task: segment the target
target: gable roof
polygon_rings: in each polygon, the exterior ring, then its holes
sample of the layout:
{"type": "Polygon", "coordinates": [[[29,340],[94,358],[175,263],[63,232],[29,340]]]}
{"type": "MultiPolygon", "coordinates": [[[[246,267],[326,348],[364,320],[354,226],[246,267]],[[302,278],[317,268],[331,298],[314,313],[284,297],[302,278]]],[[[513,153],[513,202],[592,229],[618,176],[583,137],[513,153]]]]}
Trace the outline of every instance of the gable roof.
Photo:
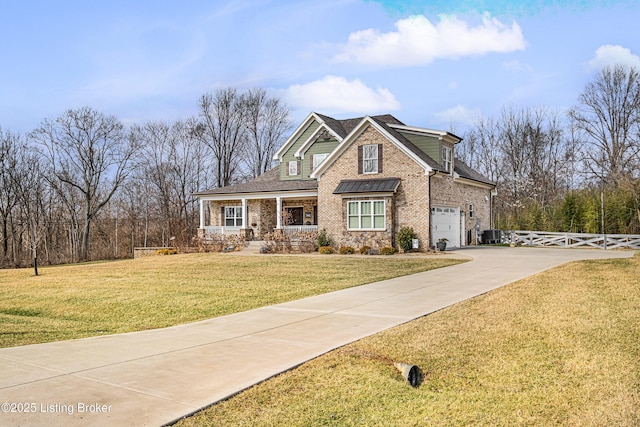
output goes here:
{"type": "MultiPolygon", "coordinates": [[[[282,156],[315,121],[319,124],[318,129],[304,143],[308,145],[323,129],[335,136],[339,143],[329,156],[311,175],[312,180],[280,180],[279,165],[251,181],[193,194],[197,196],[258,193],[263,192],[288,192],[317,190],[318,184],[317,180],[324,172],[357,138],[368,126],[372,126],[402,151],[424,168],[426,173],[433,171],[446,172],[444,167],[404,136],[402,132],[412,132],[433,136],[453,144],[460,142],[461,138],[449,132],[404,125],[401,121],[389,114],[339,120],[312,111],[274,156],[274,159],[282,160],[282,156]]],[[[341,193],[362,192],[370,188],[382,188],[379,186],[392,186],[394,181],[380,182],[379,179],[360,180],[361,184],[354,184],[348,180],[343,180],[336,190],[341,193]]],[[[454,158],[454,176],[487,185],[496,186],[493,182],[468,166],[458,158],[454,158]]],[[[303,156],[301,147],[296,154],[303,156]]],[[[374,189],[369,192],[379,191],[374,189]]]]}
{"type": "MultiPolygon", "coordinates": [[[[311,112],[274,155],[272,159],[281,161],[284,155],[289,149],[302,135],[307,128],[315,121],[319,124],[318,128],[302,145],[295,153],[295,157],[299,157],[304,158],[304,154],[317,136],[324,130],[335,136],[338,142],[342,142],[365,117],[345,119],[337,119],[315,112],[311,112]]],[[[390,114],[372,116],[380,122],[394,125],[405,126],[402,122],[390,114]]]]}
{"type": "Polygon", "coordinates": [[[399,124],[403,126],[401,122],[389,115],[384,116],[365,116],[340,143],[324,162],[311,174],[311,178],[319,178],[329,167],[332,163],[336,161],[367,127],[372,126],[402,151],[424,168],[426,173],[434,170],[443,172],[444,168],[423,151],[392,127],[399,124]]]}

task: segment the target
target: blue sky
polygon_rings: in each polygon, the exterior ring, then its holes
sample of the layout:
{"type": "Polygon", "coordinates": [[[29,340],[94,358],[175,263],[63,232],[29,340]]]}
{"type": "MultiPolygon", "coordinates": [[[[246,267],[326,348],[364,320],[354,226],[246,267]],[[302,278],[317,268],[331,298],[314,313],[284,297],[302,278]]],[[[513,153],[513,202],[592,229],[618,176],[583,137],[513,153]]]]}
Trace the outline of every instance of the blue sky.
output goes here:
{"type": "Polygon", "coordinates": [[[296,122],[313,111],[339,118],[391,113],[407,124],[463,132],[479,115],[494,116],[505,106],[526,107],[544,106],[562,111],[575,104],[577,97],[601,66],[620,62],[640,67],[640,6],[637,1],[593,0],[518,1],[510,0],[425,1],[413,0],[323,0],[317,1],[259,0],[139,0],[81,1],[71,0],[0,0],[0,128],[17,132],[31,132],[44,118],[55,118],[68,109],[88,106],[133,124],[150,120],[171,121],[195,116],[197,99],[203,94],[226,86],[243,90],[261,86],[286,101],[296,122]]]}

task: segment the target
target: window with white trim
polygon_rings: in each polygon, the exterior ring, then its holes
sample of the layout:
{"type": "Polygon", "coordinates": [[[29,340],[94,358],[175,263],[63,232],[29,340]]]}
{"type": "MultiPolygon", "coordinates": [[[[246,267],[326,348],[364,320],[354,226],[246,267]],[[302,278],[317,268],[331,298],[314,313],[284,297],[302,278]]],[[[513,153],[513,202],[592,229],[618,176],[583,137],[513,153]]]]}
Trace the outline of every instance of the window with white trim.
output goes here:
{"type": "Polygon", "coordinates": [[[242,226],[242,206],[233,206],[231,207],[225,207],[225,226],[232,227],[238,227],[242,226]]]}
{"type": "Polygon", "coordinates": [[[319,165],[329,156],[329,153],[323,153],[321,154],[314,154],[312,160],[313,158],[312,170],[316,170],[319,165]]]}
{"type": "Polygon", "coordinates": [[[378,144],[372,144],[368,145],[363,145],[363,173],[378,173],[378,144]]]}
{"type": "Polygon", "coordinates": [[[349,230],[384,230],[386,222],[385,205],[385,200],[363,200],[361,201],[349,201],[347,207],[347,225],[349,230]]]}
{"type": "Polygon", "coordinates": [[[469,217],[471,220],[474,216],[474,208],[473,204],[470,204],[469,207],[469,217]]]}
{"type": "Polygon", "coordinates": [[[289,161],[288,164],[288,175],[298,175],[298,162],[296,161],[289,161]]]}
{"type": "Polygon", "coordinates": [[[449,147],[443,146],[442,149],[442,162],[446,172],[451,173],[452,171],[452,149],[449,147]]]}

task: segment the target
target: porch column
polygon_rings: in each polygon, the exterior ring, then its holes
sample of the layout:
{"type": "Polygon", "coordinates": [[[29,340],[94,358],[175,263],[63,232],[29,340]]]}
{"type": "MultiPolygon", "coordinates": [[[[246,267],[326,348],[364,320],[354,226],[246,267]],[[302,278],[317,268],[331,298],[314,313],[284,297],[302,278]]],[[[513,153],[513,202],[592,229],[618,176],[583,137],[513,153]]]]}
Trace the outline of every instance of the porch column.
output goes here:
{"type": "Polygon", "coordinates": [[[204,229],[205,225],[205,217],[204,204],[204,200],[200,199],[200,228],[203,229],[204,229]]]}
{"type": "Polygon", "coordinates": [[[277,221],[276,229],[281,229],[282,208],[282,201],[281,197],[276,197],[276,201],[277,213],[276,212],[277,219],[276,217],[277,221]]]}
{"type": "Polygon", "coordinates": [[[242,198],[242,229],[246,229],[247,227],[247,218],[248,214],[247,209],[247,200],[246,198],[242,198]]]}

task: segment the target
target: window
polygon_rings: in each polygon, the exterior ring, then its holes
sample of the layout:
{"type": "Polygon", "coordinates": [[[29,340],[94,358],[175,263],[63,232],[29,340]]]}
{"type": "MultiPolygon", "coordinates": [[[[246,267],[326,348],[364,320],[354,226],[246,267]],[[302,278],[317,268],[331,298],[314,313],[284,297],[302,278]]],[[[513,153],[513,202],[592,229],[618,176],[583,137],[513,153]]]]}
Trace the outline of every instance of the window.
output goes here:
{"type": "Polygon", "coordinates": [[[319,165],[329,156],[329,153],[325,153],[321,154],[314,154],[312,157],[312,171],[316,170],[319,165]]]}
{"type": "Polygon", "coordinates": [[[348,202],[347,211],[347,222],[349,230],[385,230],[385,201],[381,200],[364,200],[362,201],[352,201],[348,202]]]}
{"type": "Polygon", "coordinates": [[[470,204],[469,207],[469,217],[471,220],[474,216],[474,208],[473,204],[470,204]]]}
{"type": "Polygon", "coordinates": [[[450,147],[444,147],[443,145],[442,150],[442,162],[446,172],[451,173],[452,171],[452,151],[450,147]]]}
{"type": "Polygon", "coordinates": [[[225,207],[225,220],[224,225],[230,227],[238,227],[242,226],[242,206],[237,206],[233,207],[225,207]]]}
{"type": "Polygon", "coordinates": [[[379,148],[377,144],[370,145],[363,145],[363,171],[365,174],[370,173],[378,173],[378,150],[379,148]]]}
{"type": "Polygon", "coordinates": [[[288,175],[298,175],[298,162],[296,161],[289,161],[288,164],[288,175]]]}
{"type": "Polygon", "coordinates": [[[283,225],[303,225],[304,223],[303,216],[304,212],[303,211],[303,207],[283,207],[283,225]]]}

